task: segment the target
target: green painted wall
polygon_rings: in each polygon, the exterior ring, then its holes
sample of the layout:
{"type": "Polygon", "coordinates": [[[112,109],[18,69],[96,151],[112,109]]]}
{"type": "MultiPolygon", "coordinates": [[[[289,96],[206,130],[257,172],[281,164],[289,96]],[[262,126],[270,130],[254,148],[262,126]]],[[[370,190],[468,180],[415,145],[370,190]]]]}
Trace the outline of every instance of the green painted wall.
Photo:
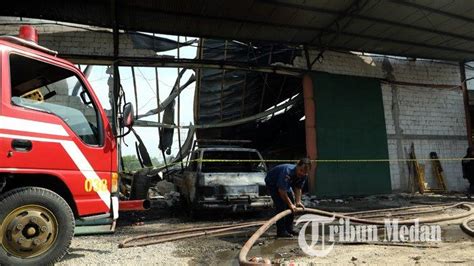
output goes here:
{"type": "MultiPolygon", "coordinates": [[[[379,79],[339,75],[317,72],[312,75],[316,110],[316,126],[318,159],[388,159],[387,139],[382,96],[379,79]]],[[[391,186],[389,164],[385,163],[319,163],[316,172],[315,190],[317,195],[331,197],[355,195],[365,195],[391,193],[391,186]]]]}

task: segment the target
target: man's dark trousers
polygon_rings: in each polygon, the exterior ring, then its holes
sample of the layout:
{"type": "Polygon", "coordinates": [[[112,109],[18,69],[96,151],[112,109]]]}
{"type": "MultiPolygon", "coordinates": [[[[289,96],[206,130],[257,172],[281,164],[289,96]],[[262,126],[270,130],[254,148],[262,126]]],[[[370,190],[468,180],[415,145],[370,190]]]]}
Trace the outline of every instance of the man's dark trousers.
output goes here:
{"type": "MultiPolygon", "coordinates": [[[[276,214],[290,208],[288,206],[280,196],[278,192],[278,188],[268,188],[269,193],[273,201],[275,210],[276,210],[276,214]]],[[[276,222],[277,228],[277,234],[280,234],[286,231],[289,232],[293,232],[293,227],[294,215],[293,213],[281,219],[276,222]]],[[[291,192],[287,192],[288,196],[293,203],[295,202],[294,200],[293,193],[291,192]]]]}

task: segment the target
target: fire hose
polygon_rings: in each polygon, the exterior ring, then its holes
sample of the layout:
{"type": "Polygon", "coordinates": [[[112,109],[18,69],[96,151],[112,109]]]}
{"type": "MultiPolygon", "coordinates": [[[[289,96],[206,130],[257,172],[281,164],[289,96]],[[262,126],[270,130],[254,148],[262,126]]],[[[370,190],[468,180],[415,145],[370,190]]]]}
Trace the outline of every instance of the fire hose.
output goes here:
{"type": "Polygon", "coordinates": [[[474,222],[474,217],[467,218],[469,219],[464,220],[460,226],[463,231],[469,235],[473,237],[474,237],[474,228],[470,227],[469,224],[469,223],[474,222]]]}
{"type": "MultiPolygon", "coordinates": [[[[291,210],[286,210],[279,213],[263,224],[247,241],[242,248],[239,254],[239,265],[269,265],[267,260],[255,262],[247,260],[247,255],[250,250],[258,239],[275,223],[279,220],[288,215],[291,214],[291,210]]],[[[450,220],[455,220],[468,217],[474,214],[474,209],[470,204],[462,202],[448,206],[450,208],[462,208],[468,210],[460,214],[452,215],[443,215],[416,219],[402,220],[397,223],[400,225],[411,225],[417,222],[421,224],[424,223],[432,223],[450,220]]],[[[347,215],[329,212],[317,209],[305,208],[306,209],[297,208],[297,213],[307,213],[330,217],[348,219],[355,223],[377,225],[383,225],[386,223],[382,220],[370,220],[347,215]]],[[[462,223],[467,225],[468,221],[472,221],[472,219],[468,219],[462,223]]]]}

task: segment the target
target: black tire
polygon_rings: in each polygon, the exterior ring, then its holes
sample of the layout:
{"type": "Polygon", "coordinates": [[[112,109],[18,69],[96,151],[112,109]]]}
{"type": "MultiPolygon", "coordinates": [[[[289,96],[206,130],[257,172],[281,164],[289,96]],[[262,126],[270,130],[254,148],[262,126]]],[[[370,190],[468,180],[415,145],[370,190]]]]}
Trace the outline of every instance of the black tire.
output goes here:
{"type": "MultiPolygon", "coordinates": [[[[3,226],[8,226],[3,222],[9,215],[17,209],[27,205],[40,207],[46,209],[53,215],[57,222],[57,234],[56,238],[44,252],[33,257],[27,258],[22,258],[9,253],[4,246],[0,246],[0,265],[51,265],[59,261],[66,253],[70,245],[74,233],[75,221],[73,213],[70,207],[64,199],[53,191],[47,189],[36,187],[24,187],[9,191],[0,197],[0,220],[3,226]]],[[[1,235],[2,239],[4,239],[5,235],[1,235]]]]}
{"type": "Polygon", "coordinates": [[[148,199],[148,192],[151,185],[151,179],[148,175],[148,170],[141,170],[134,174],[133,177],[131,188],[130,197],[131,200],[135,200],[148,199]]]}

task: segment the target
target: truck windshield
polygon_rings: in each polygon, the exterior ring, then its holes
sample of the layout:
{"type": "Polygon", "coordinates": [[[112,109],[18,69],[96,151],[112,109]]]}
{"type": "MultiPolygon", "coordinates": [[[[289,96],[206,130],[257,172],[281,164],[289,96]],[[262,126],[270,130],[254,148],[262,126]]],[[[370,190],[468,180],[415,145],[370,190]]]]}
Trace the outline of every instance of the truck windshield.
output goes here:
{"type": "Polygon", "coordinates": [[[85,143],[91,145],[101,145],[101,135],[99,114],[87,91],[78,77],[72,72],[66,69],[50,64],[18,55],[12,54],[10,58],[11,90],[11,102],[15,105],[53,114],[61,118],[80,139],[85,143]]]}
{"type": "Polygon", "coordinates": [[[216,150],[212,151],[203,151],[203,160],[213,160],[209,162],[202,162],[202,172],[206,173],[225,172],[265,172],[266,170],[265,164],[260,160],[262,160],[257,152],[253,151],[246,151],[224,150],[216,150]],[[232,160],[226,163],[225,160],[232,160]]]}

